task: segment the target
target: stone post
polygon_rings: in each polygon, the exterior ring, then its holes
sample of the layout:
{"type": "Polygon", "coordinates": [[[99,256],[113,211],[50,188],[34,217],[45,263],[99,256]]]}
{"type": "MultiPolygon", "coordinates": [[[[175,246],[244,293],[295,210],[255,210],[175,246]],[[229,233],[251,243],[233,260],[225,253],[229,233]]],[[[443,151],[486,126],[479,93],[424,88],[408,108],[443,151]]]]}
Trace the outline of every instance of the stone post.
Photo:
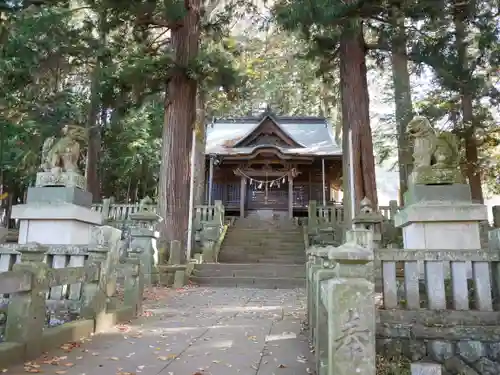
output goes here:
{"type": "Polygon", "coordinates": [[[307,303],[307,313],[310,337],[310,341],[314,341],[316,328],[317,314],[317,297],[316,288],[318,280],[328,277],[332,275],[331,269],[323,269],[323,263],[327,256],[329,247],[325,247],[313,246],[308,249],[307,253],[308,257],[308,261],[306,265],[306,281],[307,303]]]}
{"type": "Polygon", "coordinates": [[[182,253],[181,242],[176,240],[170,242],[170,254],[168,262],[169,265],[177,265],[181,264],[182,257],[182,253]]]}
{"type": "Polygon", "coordinates": [[[131,307],[133,311],[134,317],[142,313],[142,300],[145,282],[141,259],[143,258],[143,251],[139,248],[134,248],[129,251],[129,259],[127,259],[126,263],[129,267],[130,274],[128,274],[125,280],[124,291],[124,302],[125,306],[131,307]]]}
{"type": "Polygon", "coordinates": [[[8,307],[7,316],[8,316],[5,337],[7,342],[19,342],[25,344],[25,351],[27,359],[31,359],[40,355],[42,351],[43,332],[46,315],[46,311],[45,302],[48,289],[48,281],[47,277],[48,267],[43,261],[45,257],[46,249],[38,245],[29,245],[19,251],[22,253],[21,263],[13,265],[13,271],[23,271],[32,274],[31,285],[32,287],[30,291],[17,293],[12,296],[8,307]]]}
{"type": "Polygon", "coordinates": [[[312,231],[316,228],[317,224],[317,202],[314,200],[310,200],[308,204],[308,228],[311,232],[312,231]]]}
{"type": "Polygon", "coordinates": [[[493,221],[493,227],[497,229],[500,229],[500,206],[497,205],[492,207],[493,221]]]}
{"type": "Polygon", "coordinates": [[[5,243],[7,239],[8,233],[8,228],[0,227],[0,244],[5,243]]]}
{"type": "Polygon", "coordinates": [[[390,200],[389,202],[389,206],[390,218],[388,218],[389,220],[394,221],[394,218],[398,211],[398,201],[396,200],[390,200]]]}
{"type": "Polygon", "coordinates": [[[225,219],[224,214],[224,207],[221,200],[216,200],[214,203],[216,215],[217,216],[216,223],[221,226],[225,225],[224,224],[225,219]]]}
{"type": "Polygon", "coordinates": [[[109,217],[112,200],[111,198],[105,198],[103,199],[102,212],[102,222],[105,223],[108,221],[109,217]]]}
{"type": "MultiPolygon", "coordinates": [[[[95,227],[92,231],[91,242],[89,246],[87,263],[99,266],[98,279],[92,282],[88,282],[83,285],[81,313],[82,317],[95,320],[95,332],[102,332],[108,328],[106,317],[107,302],[110,288],[109,283],[109,271],[111,260],[109,242],[109,233],[108,228],[121,232],[113,227],[95,227]]],[[[116,285],[114,282],[112,287],[113,291],[116,285]]]]}
{"type": "Polygon", "coordinates": [[[329,251],[328,258],[335,266],[336,272],[338,277],[330,279],[321,285],[322,293],[322,299],[326,306],[328,317],[328,346],[326,363],[328,375],[350,375],[354,374],[375,375],[376,371],[375,329],[376,329],[375,313],[373,271],[373,247],[370,242],[371,232],[364,230],[356,229],[348,232],[348,242],[329,251]]]}
{"type": "Polygon", "coordinates": [[[158,253],[157,242],[159,236],[157,231],[155,229],[157,224],[162,221],[162,218],[157,214],[151,211],[146,210],[144,206],[137,212],[130,215],[130,219],[132,220],[131,235],[131,242],[130,246],[132,249],[137,248],[141,249],[140,255],[141,267],[146,285],[156,284],[159,280],[158,267],[159,257],[158,253]]]}

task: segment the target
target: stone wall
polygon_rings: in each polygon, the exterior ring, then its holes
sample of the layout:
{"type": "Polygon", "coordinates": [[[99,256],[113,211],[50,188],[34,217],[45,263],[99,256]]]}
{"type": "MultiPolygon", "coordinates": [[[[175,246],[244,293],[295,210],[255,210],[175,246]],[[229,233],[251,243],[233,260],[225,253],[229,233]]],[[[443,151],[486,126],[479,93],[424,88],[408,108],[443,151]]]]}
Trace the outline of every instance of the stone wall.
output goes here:
{"type": "Polygon", "coordinates": [[[497,312],[488,313],[477,319],[477,311],[463,312],[455,311],[447,316],[431,316],[432,312],[416,311],[414,316],[407,315],[406,319],[396,319],[400,322],[383,322],[388,318],[394,318],[397,312],[386,311],[382,313],[382,320],[377,327],[377,353],[387,358],[402,356],[407,357],[410,361],[429,360],[443,365],[443,375],[500,375],[500,326],[497,312]],[[429,317],[428,324],[421,324],[429,317]]]}

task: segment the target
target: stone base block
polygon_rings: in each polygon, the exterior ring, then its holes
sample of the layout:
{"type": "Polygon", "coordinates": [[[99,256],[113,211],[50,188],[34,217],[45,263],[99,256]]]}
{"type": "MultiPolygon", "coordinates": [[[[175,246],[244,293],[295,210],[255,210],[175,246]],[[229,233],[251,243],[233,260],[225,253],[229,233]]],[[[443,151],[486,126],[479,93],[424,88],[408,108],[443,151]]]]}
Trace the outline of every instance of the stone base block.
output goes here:
{"type": "Polygon", "coordinates": [[[465,184],[452,184],[450,185],[410,185],[407,192],[404,195],[404,202],[406,206],[420,202],[431,201],[454,201],[471,202],[471,194],[469,185],[465,184]]]}
{"type": "Polygon", "coordinates": [[[429,185],[444,184],[460,184],[464,183],[464,179],[459,169],[443,168],[437,168],[434,166],[421,166],[413,171],[409,177],[408,181],[410,185],[419,184],[429,185]]]}
{"type": "Polygon", "coordinates": [[[36,176],[36,180],[35,187],[56,186],[77,187],[83,190],[86,190],[86,178],[78,172],[50,172],[38,172],[36,176]]]}
{"type": "Polygon", "coordinates": [[[26,203],[47,203],[60,202],[69,203],[85,207],[90,208],[92,204],[92,194],[75,186],[71,187],[55,186],[47,186],[43,187],[28,187],[26,203]]]}
{"type": "Polygon", "coordinates": [[[473,222],[478,223],[482,221],[486,221],[488,217],[487,208],[485,205],[472,203],[447,200],[449,201],[433,201],[421,202],[409,205],[395,215],[394,221],[396,227],[404,227],[414,223],[441,223],[446,222],[450,223],[465,222],[473,222]]]}
{"type": "Polygon", "coordinates": [[[22,244],[26,243],[35,242],[46,244],[88,244],[91,238],[91,230],[94,225],[100,225],[102,221],[101,213],[92,211],[88,208],[73,204],[67,203],[29,203],[31,204],[14,205],[12,211],[12,218],[20,220],[19,238],[18,242],[22,244]]]}

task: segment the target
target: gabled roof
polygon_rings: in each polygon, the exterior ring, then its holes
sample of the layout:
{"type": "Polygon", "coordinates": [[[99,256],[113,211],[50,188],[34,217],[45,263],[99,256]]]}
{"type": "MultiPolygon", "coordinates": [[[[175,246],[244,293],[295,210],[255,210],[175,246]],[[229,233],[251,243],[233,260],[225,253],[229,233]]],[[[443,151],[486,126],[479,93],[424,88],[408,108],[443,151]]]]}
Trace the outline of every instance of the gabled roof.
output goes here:
{"type": "Polygon", "coordinates": [[[233,145],[233,148],[249,147],[254,139],[260,135],[262,131],[266,130],[270,130],[278,135],[279,139],[285,144],[291,147],[297,148],[298,147],[303,148],[304,146],[295,140],[283,129],[278,125],[278,120],[271,114],[264,114],[261,120],[254,128],[250,130],[248,134],[243,137],[233,145]]]}
{"type": "Polygon", "coordinates": [[[342,155],[342,150],[335,140],[332,127],[324,117],[302,117],[276,116],[266,113],[258,117],[225,118],[215,120],[207,126],[205,154],[232,155],[243,155],[250,154],[260,146],[247,147],[244,141],[249,139],[268,118],[272,120],[287,137],[295,143],[290,147],[283,147],[275,146],[281,153],[291,155],[308,155],[327,156],[342,155]]]}

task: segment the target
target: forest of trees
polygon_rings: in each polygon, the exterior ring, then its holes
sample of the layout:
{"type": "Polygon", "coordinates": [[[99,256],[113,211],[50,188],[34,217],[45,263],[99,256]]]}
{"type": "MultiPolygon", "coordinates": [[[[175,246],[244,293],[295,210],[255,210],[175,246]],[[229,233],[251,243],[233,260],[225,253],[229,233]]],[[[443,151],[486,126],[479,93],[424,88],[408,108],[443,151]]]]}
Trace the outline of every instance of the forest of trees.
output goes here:
{"type": "MultiPolygon", "coordinates": [[[[500,68],[500,4],[498,0],[382,0],[372,1],[278,0],[274,3],[248,0],[128,0],[13,0],[0,2],[0,168],[0,185],[16,202],[33,182],[40,160],[40,150],[45,137],[58,134],[63,124],[77,124],[88,127],[89,140],[81,168],[86,171],[89,190],[97,201],[112,195],[119,201],[135,201],[147,195],[156,197],[164,220],[163,234],[166,239],[183,239],[187,228],[189,187],[189,156],[192,142],[196,142],[198,155],[203,154],[205,125],[213,117],[246,115],[266,103],[280,114],[326,116],[347,150],[347,130],[352,130],[356,197],[368,197],[376,203],[375,163],[396,158],[402,193],[412,166],[411,147],[405,134],[406,125],[415,113],[426,115],[432,122],[457,134],[461,140],[462,166],[475,200],[482,203],[486,194],[500,194],[500,68]],[[377,90],[384,91],[385,103],[395,110],[382,118],[376,132],[371,123],[367,76],[374,73],[381,77],[377,90]],[[416,96],[412,82],[423,76],[428,77],[426,91],[416,96]]],[[[202,200],[204,167],[200,162],[196,170],[196,201],[202,200]]]]}

